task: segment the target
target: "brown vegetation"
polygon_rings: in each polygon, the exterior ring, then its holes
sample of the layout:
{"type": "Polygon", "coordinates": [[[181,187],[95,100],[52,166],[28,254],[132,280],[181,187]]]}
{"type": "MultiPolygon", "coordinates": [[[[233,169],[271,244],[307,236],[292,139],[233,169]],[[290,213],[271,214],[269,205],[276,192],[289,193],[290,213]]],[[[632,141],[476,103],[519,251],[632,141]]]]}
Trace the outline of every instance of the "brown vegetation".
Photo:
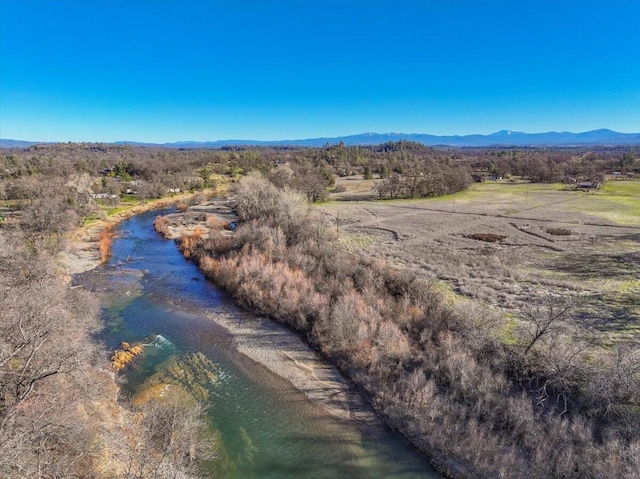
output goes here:
{"type": "Polygon", "coordinates": [[[526,326],[513,330],[509,342],[502,339],[506,320],[489,311],[469,305],[451,306],[434,286],[407,271],[395,269],[380,261],[350,256],[328,245],[329,229],[318,229],[304,208],[294,216],[281,191],[251,182],[259,188],[244,188],[242,195],[257,195],[253,198],[238,198],[239,212],[248,219],[231,239],[210,233],[210,239],[185,237],[178,244],[214,280],[250,308],[277,319],[302,332],[365,391],[378,411],[432,459],[437,467],[451,477],[575,478],[636,477],[640,472],[638,408],[640,404],[640,368],[634,360],[639,349],[622,345],[612,354],[594,347],[587,330],[583,332],[568,315],[569,309],[541,303],[532,308],[526,326]],[[266,203],[270,209],[257,213],[266,203]]]}
{"type": "Polygon", "coordinates": [[[113,224],[109,223],[100,231],[98,243],[98,247],[100,258],[100,262],[103,264],[107,262],[111,255],[111,249],[113,241],[113,224]]]}
{"type": "Polygon", "coordinates": [[[162,399],[152,399],[133,409],[141,420],[133,426],[136,434],[132,440],[124,443],[120,452],[126,463],[124,477],[135,479],[157,478],[200,477],[201,462],[215,458],[216,441],[207,434],[208,423],[203,405],[178,392],[178,388],[166,390],[162,399]]]}
{"type": "Polygon", "coordinates": [[[180,202],[176,203],[176,210],[179,211],[184,211],[189,207],[188,203],[183,201],[178,201],[180,202]]]}
{"type": "Polygon", "coordinates": [[[6,478],[29,477],[61,477],[86,476],[91,469],[94,450],[89,429],[77,412],[94,384],[90,372],[80,366],[93,364],[97,349],[88,336],[98,328],[96,304],[91,294],[79,289],[69,289],[58,273],[49,253],[41,250],[33,250],[30,244],[17,234],[0,236],[0,474],[6,478]]]}
{"type": "Polygon", "coordinates": [[[154,226],[155,230],[161,234],[166,238],[168,237],[169,231],[168,226],[169,228],[169,221],[167,217],[165,216],[158,215],[155,220],[154,222],[154,226]]]}
{"type": "Polygon", "coordinates": [[[205,226],[210,230],[218,231],[216,230],[226,229],[229,227],[229,223],[220,219],[214,215],[206,215],[205,226]]]}
{"type": "Polygon", "coordinates": [[[546,231],[548,234],[558,236],[568,236],[572,234],[571,230],[570,230],[563,228],[547,228],[546,231]]]}
{"type": "Polygon", "coordinates": [[[476,240],[487,242],[498,242],[506,238],[506,236],[492,233],[472,233],[474,234],[465,235],[465,237],[476,240]]]}

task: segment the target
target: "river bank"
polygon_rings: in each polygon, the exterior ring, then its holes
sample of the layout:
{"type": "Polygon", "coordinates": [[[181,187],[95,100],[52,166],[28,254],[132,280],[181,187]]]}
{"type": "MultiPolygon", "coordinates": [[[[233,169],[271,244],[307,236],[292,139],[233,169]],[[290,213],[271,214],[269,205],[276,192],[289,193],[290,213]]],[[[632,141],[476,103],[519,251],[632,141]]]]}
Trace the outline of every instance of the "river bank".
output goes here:
{"type": "MultiPolygon", "coordinates": [[[[335,431],[341,439],[356,456],[367,457],[366,449],[358,447],[360,434],[370,437],[385,437],[389,434],[370,406],[363,400],[351,383],[344,378],[333,365],[308,346],[302,337],[283,326],[268,319],[230,313],[223,308],[210,311],[205,317],[228,333],[232,349],[247,359],[241,361],[247,365],[253,363],[266,369],[285,384],[290,385],[316,407],[313,421],[332,424],[335,419],[335,431]],[[363,432],[345,432],[350,429],[363,432]],[[352,426],[340,425],[351,422],[352,426]]],[[[100,470],[115,473],[122,470],[122,464],[118,464],[118,441],[131,441],[133,428],[127,425],[138,420],[135,415],[117,403],[117,393],[113,398],[109,397],[92,404],[93,416],[106,426],[101,436],[104,452],[100,460],[100,470]]],[[[80,245],[81,251],[92,255],[70,255],[78,271],[95,268],[100,262],[97,252],[97,239],[100,227],[104,228],[106,224],[92,225],[93,231],[86,231],[77,238],[86,238],[93,251],[85,245],[80,245]]],[[[191,220],[198,218],[203,221],[215,211],[217,221],[227,222],[235,218],[230,208],[218,201],[208,205],[197,205],[177,217],[190,216],[191,220]]],[[[111,219],[110,223],[117,223],[147,211],[147,217],[155,209],[168,205],[156,202],[119,217],[111,219]]],[[[180,221],[172,230],[174,238],[198,228],[193,221],[180,221]]],[[[408,477],[436,477],[425,462],[424,466],[417,468],[425,474],[406,473],[408,477]]],[[[122,263],[122,251],[115,251],[109,270],[122,263]]],[[[334,456],[334,467],[341,467],[342,461],[334,456]]],[[[389,476],[384,473],[382,477],[406,477],[402,474],[389,476]]],[[[135,267],[138,259],[134,258],[131,265],[135,267]]],[[[268,379],[268,384],[276,384],[273,379],[268,379]]],[[[128,238],[129,230],[124,230],[124,236],[128,238]]],[[[344,467],[348,470],[352,465],[345,463],[344,467]]],[[[171,244],[167,243],[167,247],[176,248],[171,244]]],[[[113,246],[120,240],[116,238],[113,246]]],[[[212,419],[217,422],[215,414],[212,419]]]]}
{"type": "Polygon", "coordinates": [[[77,278],[85,287],[104,296],[103,306],[105,327],[100,339],[112,350],[125,340],[131,344],[153,336],[164,339],[144,354],[133,368],[126,370],[124,391],[135,395],[146,383],[147,371],[152,373],[173,355],[202,353],[217,365],[219,380],[210,388],[209,417],[219,433],[231,467],[225,471],[213,466],[204,477],[225,479],[270,478],[278,479],[303,477],[330,479],[334,477],[411,479],[436,478],[427,461],[398,436],[391,433],[372,413],[369,417],[377,423],[372,425],[352,403],[344,407],[346,399],[327,371],[310,364],[303,338],[269,320],[260,318],[238,307],[232,299],[204,277],[193,262],[186,261],[173,242],[164,239],[153,230],[153,221],[161,212],[151,211],[131,218],[117,227],[111,258],[106,265],[77,278]],[[327,401],[312,400],[286,377],[292,371],[299,375],[300,381],[307,381],[315,376],[320,380],[307,387],[310,396],[316,388],[317,395],[327,401]],[[277,368],[268,360],[267,347],[280,365],[280,374],[273,373],[277,368]],[[238,327],[251,326],[257,323],[262,327],[239,333],[238,327]],[[251,348],[259,362],[252,359],[244,346],[251,348]],[[292,337],[298,343],[286,343],[292,337]]]}
{"type": "Polygon", "coordinates": [[[213,194],[213,191],[205,190],[198,193],[187,193],[177,194],[171,197],[150,200],[106,217],[78,227],[69,235],[67,248],[61,255],[61,263],[68,276],[85,272],[93,269],[100,265],[102,261],[99,247],[100,233],[104,230],[110,228],[131,217],[153,210],[166,208],[177,204],[187,202],[197,195],[204,195],[213,194]]]}
{"type": "MultiPolygon", "coordinates": [[[[136,413],[122,405],[120,401],[121,390],[115,372],[109,368],[106,363],[92,366],[92,379],[95,391],[91,398],[81,402],[78,412],[101,446],[94,451],[94,471],[97,477],[121,477],[130,465],[123,451],[131,448],[137,441],[136,429],[142,419],[141,413],[136,413]]],[[[102,264],[102,260],[99,244],[101,232],[106,231],[110,234],[114,226],[134,216],[150,211],[169,207],[178,203],[190,200],[196,194],[185,193],[142,203],[77,228],[69,234],[67,248],[58,257],[68,283],[73,276],[93,270],[102,264]]]]}
{"type": "MultiPolygon", "coordinates": [[[[308,345],[303,337],[284,326],[270,319],[259,317],[249,320],[238,316],[213,313],[208,317],[227,330],[235,341],[238,351],[289,382],[310,400],[326,409],[331,414],[340,418],[356,420],[372,425],[378,421],[376,414],[348,380],[339,372],[335,366],[308,345]]],[[[216,200],[200,205],[194,205],[185,211],[165,215],[161,232],[165,238],[175,240],[198,231],[206,233],[209,229],[205,223],[223,224],[237,220],[237,216],[225,200],[216,200]]]]}

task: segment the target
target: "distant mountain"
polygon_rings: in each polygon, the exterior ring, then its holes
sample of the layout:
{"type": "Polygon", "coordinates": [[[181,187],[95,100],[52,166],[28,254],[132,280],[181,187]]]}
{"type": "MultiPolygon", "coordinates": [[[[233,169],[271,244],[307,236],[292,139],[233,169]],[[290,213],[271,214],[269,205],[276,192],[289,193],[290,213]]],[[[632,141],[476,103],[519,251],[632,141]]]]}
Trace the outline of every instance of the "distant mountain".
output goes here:
{"type": "MultiPolygon", "coordinates": [[[[600,129],[581,133],[563,132],[528,133],[506,130],[487,135],[466,135],[440,136],[425,134],[388,133],[384,134],[370,133],[340,137],[266,141],[254,140],[224,140],[200,142],[194,141],[184,141],[162,144],[125,141],[116,142],[113,144],[181,148],[218,148],[234,146],[292,146],[321,147],[325,145],[342,143],[349,146],[356,145],[376,145],[387,142],[404,140],[416,142],[429,146],[478,147],[504,147],[508,146],[527,147],[561,146],[565,147],[578,146],[611,146],[640,145],[640,133],[621,133],[606,129],[600,129]]],[[[30,146],[38,142],[27,142],[16,140],[0,140],[0,147],[9,148],[21,148],[30,146]]]]}
{"type": "Polygon", "coordinates": [[[34,142],[18,140],[6,139],[0,139],[0,148],[27,148],[34,145],[44,143],[42,142],[34,142]]]}
{"type": "Polygon", "coordinates": [[[417,142],[429,146],[479,147],[500,146],[579,146],[600,145],[605,146],[640,145],[640,133],[620,133],[605,129],[601,129],[582,133],[561,132],[531,133],[504,130],[488,135],[441,136],[421,134],[387,133],[386,134],[370,133],[342,137],[268,141],[236,140],[225,140],[202,142],[194,142],[184,141],[162,145],[179,148],[216,148],[232,146],[294,146],[321,147],[327,144],[337,144],[341,142],[348,146],[357,145],[378,145],[386,142],[403,140],[417,142]]]}

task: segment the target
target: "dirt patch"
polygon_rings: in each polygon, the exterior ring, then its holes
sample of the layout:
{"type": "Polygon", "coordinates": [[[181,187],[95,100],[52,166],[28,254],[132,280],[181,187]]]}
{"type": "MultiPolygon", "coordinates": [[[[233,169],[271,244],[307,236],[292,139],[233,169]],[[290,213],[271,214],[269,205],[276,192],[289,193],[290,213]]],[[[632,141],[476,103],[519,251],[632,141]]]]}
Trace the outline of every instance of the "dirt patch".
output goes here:
{"type": "Polygon", "coordinates": [[[474,233],[466,236],[465,237],[476,240],[493,243],[498,242],[506,238],[506,235],[501,235],[490,233],[474,233]]]}

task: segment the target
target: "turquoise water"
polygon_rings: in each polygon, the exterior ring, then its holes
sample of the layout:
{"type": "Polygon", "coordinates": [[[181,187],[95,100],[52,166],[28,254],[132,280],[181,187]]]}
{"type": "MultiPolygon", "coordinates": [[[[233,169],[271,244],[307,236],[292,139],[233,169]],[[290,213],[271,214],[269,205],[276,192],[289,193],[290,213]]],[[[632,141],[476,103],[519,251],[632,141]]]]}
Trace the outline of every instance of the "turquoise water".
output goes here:
{"type": "Polygon", "coordinates": [[[238,352],[232,339],[225,330],[206,317],[212,313],[231,314],[251,320],[252,315],[236,306],[232,300],[204,277],[193,264],[185,260],[172,242],[161,238],[153,229],[153,220],[160,212],[152,212],[127,219],[118,229],[111,260],[106,266],[75,278],[77,282],[101,293],[106,328],[100,339],[112,350],[122,342],[149,341],[141,361],[128,374],[124,390],[133,393],[142,382],[173,355],[200,351],[218,366],[219,380],[210,390],[210,414],[223,442],[226,460],[210,464],[210,477],[235,479],[256,478],[403,478],[437,478],[427,461],[402,438],[380,424],[374,426],[329,415],[323,408],[314,404],[287,382],[238,352]]]}

